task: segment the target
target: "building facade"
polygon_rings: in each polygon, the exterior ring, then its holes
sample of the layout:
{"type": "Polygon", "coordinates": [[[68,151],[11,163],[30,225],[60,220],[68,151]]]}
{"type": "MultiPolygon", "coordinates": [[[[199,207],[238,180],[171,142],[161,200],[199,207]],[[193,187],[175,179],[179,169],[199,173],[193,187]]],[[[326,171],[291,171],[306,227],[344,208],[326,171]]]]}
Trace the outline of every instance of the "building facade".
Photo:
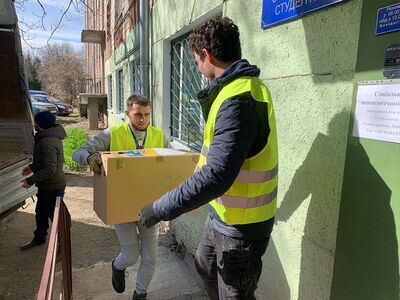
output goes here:
{"type": "MultiPolygon", "coordinates": [[[[382,35],[375,34],[377,11],[383,7],[398,4],[396,0],[347,0],[262,30],[261,23],[262,6],[267,2],[266,11],[278,3],[280,9],[300,10],[301,6],[319,1],[263,0],[158,0],[149,3],[150,97],[153,104],[153,124],[163,129],[174,145],[199,150],[202,142],[202,130],[204,123],[195,94],[208,84],[197,69],[186,42],[190,31],[205,20],[220,15],[230,17],[240,27],[243,57],[261,68],[261,78],[269,87],[275,104],[280,156],[280,178],[276,222],[271,241],[264,259],[264,269],[257,292],[260,299],[399,299],[399,252],[397,242],[400,232],[400,191],[393,178],[400,178],[400,144],[379,142],[356,137],[353,130],[358,85],[388,80],[396,84],[397,80],[384,77],[382,72],[386,46],[399,41],[399,30],[382,35]],[[384,238],[377,231],[387,232],[384,238]],[[380,203],[376,209],[375,199],[380,203]]],[[[139,0],[108,1],[93,0],[88,2],[86,29],[103,31],[105,36],[103,45],[87,44],[88,74],[93,74],[91,91],[107,93],[108,98],[108,111],[110,126],[124,121],[124,103],[129,95],[141,92],[140,30],[139,0]]],[[[189,213],[172,222],[177,239],[187,250],[187,255],[193,254],[200,239],[207,210],[205,206],[201,212],[189,213]]]]}

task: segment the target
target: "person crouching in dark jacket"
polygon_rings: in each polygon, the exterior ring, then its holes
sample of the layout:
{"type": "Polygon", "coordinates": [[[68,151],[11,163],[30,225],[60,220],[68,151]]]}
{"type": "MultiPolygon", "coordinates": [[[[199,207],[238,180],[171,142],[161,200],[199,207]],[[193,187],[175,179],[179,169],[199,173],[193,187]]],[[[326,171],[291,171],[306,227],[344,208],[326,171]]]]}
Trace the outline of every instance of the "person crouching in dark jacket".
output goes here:
{"type": "Polygon", "coordinates": [[[63,170],[64,158],[62,140],[66,137],[66,133],[62,125],[56,124],[56,120],[54,115],[48,111],[44,111],[35,115],[35,128],[37,132],[35,136],[35,142],[33,154],[33,160],[31,164],[23,169],[22,174],[24,176],[32,175],[21,182],[23,188],[30,188],[33,184],[38,188],[36,209],[35,210],[36,229],[32,241],[20,248],[22,250],[26,250],[45,243],[46,241],[47,231],[49,227],[48,218],[52,221],[57,197],[64,195],[66,184],[65,175],[63,170]]]}

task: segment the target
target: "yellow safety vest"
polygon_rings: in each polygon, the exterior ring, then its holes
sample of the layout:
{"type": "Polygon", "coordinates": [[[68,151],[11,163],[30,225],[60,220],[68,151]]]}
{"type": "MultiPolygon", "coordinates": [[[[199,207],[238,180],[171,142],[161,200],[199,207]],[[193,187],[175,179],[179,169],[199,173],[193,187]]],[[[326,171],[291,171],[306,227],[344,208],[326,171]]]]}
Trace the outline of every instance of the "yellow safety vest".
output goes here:
{"type": "MultiPolygon", "coordinates": [[[[111,136],[110,151],[115,151],[136,150],[136,145],[134,139],[129,127],[128,123],[123,124],[111,127],[111,136]]],[[[147,128],[146,138],[144,148],[164,148],[164,137],[163,132],[159,129],[155,127],[149,125],[147,128]]]]}
{"type": "Polygon", "coordinates": [[[234,225],[255,223],[265,221],[275,216],[276,208],[278,180],[278,151],[276,126],[273,106],[269,90],[261,80],[255,77],[241,77],[224,86],[211,106],[204,132],[204,141],[199,161],[196,170],[207,164],[207,155],[212,142],[217,114],[223,102],[237,95],[250,92],[254,100],[268,103],[268,119],[270,130],[267,144],[259,153],[252,157],[245,160],[233,184],[225,194],[209,203],[214,209],[222,221],[228,224],[234,225]]]}

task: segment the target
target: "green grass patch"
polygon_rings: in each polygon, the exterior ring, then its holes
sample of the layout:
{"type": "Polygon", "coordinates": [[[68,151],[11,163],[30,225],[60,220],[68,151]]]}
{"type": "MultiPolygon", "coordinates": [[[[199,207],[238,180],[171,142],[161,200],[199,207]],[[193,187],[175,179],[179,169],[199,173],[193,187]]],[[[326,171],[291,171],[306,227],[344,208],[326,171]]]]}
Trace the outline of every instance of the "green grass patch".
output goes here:
{"type": "Polygon", "coordinates": [[[64,152],[64,163],[69,169],[77,171],[82,170],[83,167],[79,164],[77,163],[72,160],[72,156],[73,152],[86,143],[88,138],[86,133],[83,129],[79,128],[68,128],[66,131],[67,135],[67,138],[63,140],[64,152]]]}

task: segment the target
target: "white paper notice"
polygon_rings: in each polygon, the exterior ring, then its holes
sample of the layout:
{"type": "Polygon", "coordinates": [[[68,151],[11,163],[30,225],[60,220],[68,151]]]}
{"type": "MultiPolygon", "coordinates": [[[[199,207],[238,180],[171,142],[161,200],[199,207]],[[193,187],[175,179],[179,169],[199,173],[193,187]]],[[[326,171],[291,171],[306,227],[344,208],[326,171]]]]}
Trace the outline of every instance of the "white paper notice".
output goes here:
{"type": "Polygon", "coordinates": [[[359,137],[385,141],[400,143],[400,83],[398,84],[364,85],[359,85],[358,87],[353,135],[359,137]]]}

